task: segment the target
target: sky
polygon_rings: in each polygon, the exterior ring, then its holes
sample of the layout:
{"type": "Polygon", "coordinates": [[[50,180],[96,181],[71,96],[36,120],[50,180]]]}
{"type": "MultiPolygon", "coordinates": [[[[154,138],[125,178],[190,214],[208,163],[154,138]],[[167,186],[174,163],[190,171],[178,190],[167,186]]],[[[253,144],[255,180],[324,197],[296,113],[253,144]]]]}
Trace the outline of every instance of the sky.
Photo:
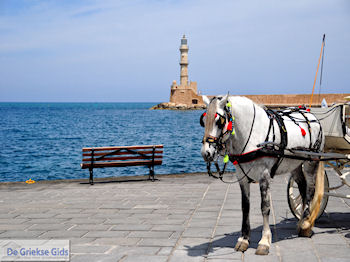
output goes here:
{"type": "MultiPolygon", "coordinates": [[[[311,93],[321,48],[322,36],[326,34],[325,52],[321,93],[350,93],[350,1],[346,0],[201,0],[4,0],[0,0],[0,102],[164,102],[169,100],[171,84],[173,80],[179,81],[180,68],[179,64],[180,56],[179,50],[181,35],[186,34],[189,46],[189,80],[197,82],[200,93],[211,95],[230,93],[234,95],[255,94],[298,94],[311,93]]],[[[314,92],[320,92],[319,79],[314,92]]]]}

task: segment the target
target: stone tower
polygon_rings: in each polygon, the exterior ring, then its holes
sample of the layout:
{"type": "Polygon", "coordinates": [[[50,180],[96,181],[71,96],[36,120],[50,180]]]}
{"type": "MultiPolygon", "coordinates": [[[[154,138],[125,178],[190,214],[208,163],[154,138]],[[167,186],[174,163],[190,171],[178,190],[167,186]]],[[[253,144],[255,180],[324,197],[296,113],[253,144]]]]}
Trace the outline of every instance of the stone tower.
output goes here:
{"type": "Polygon", "coordinates": [[[179,49],[180,51],[180,86],[184,86],[182,87],[188,86],[188,51],[189,49],[187,44],[187,40],[184,34],[183,37],[181,40],[181,45],[179,49]]]}
{"type": "Polygon", "coordinates": [[[202,97],[198,95],[197,90],[197,83],[195,82],[189,81],[188,68],[188,51],[189,49],[187,44],[187,40],[184,34],[181,40],[180,49],[179,47],[180,53],[180,84],[178,85],[175,80],[173,82],[171,86],[170,103],[174,103],[176,105],[181,105],[179,104],[189,107],[203,106],[203,102],[202,97]]]}

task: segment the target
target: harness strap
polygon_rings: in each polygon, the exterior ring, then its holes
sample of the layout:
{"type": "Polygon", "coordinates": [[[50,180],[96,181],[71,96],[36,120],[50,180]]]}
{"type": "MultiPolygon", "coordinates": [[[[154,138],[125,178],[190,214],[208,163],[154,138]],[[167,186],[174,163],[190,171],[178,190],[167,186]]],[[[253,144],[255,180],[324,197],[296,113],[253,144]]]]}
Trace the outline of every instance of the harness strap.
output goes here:
{"type": "Polygon", "coordinates": [[[241,152],[241,154],[243,153],[246,148],[247,145],[250,139],[254,125],[255,121],[256,111],[255,105],[253,102],[253,106],[254,112],[253,119],[249,135],[247,140],[241,152]]]}
{"type": "Polygon", "coordinates": [[[285,126],[284,121],[281,115],[277,113],[275,113],[276,121],[278,123],[280,131],[281,138],[280,149],[281,151],[285,149],[288,143],[287,135],[287,131],[285,126]]]}
{"type": "Polygon", "coordinates": [[[267,115],[270,120],[269,126],[266,138],[265,137],[265,142],[268,142],[269,140],[269,139],[271,128],[272,126],[273,132],[273,143],[275,140],[275,134],[273,122],[274,118],[274,112],[270,109],[265,109],[265,111],[267,115]]]}
{"type": "Polygon", "coordinates": [[[272,125],[273,129],[273,142],[275,142],[275,133],[274,129],[273,120],[275,119],[278,125],[280,130],[281,140],[279,147],[278,145],[277,155],[277,159],[275,163],[271,169],[270,174],[271,178],[273,178],[277,170],[283,159],[283,154],[284,150],[286,147],[288,142],[287,139],[287,131],[284,124],[284,121],[281,115],[270,109],[265,109],[266,112],[270,120],[270,122],[268,132],[265,141],[266,142],[268,141],[271,128],[272,125]]]}
{"type": "Polygon", "coordinates": [[[300,109],[299,113],[305,118],[308,128],[310,138],[309,149],[312,149],[312,145],[311,128],[309,120],[305,114],[300,109]]]}

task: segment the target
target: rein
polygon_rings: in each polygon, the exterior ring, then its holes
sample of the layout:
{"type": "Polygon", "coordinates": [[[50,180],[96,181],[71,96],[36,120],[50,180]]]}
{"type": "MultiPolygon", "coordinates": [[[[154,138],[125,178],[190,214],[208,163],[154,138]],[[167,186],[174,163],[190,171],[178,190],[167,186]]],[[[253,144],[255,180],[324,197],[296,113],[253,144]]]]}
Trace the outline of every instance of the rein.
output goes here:
{"type": "MultiPolygon", "coordinates": [[[[223,180],[223,175],[225,171],[227,165],[226,161],[223,168],[220,172],[220,168],[217,162],[216,161],[214,165],[215,165],[218,172],[219,176],[214,175],[211,171],[210,169],[211,163],[207,161],[207,167],[208,175],[214,177],[212,178],[220,179],[222,182],[230,184],[236,183],[241,181],[244,177],[243,177],[239,180],[231,182],[223,180]]],[[[230,130],[227,129],[225,132],[221,132],[220,136],[218,138],[214,137],[211,136],[207,137],[206,142],[211,143],[215,143],[218,148],[222,149],[226,148],[225,143],[226,142],[222,142],[222,139],[230,130]]],[[[256,110],[254,102],[253,104],[253,112],[254,112],[251,126],[248,138],[241,152],[238,156],[242,156],[250,140],[252,132],[255,122],[256,114],[256,110]]],[[[228,119],[227,118],[232,121],[232,116],[229,110],[225,106],[225,111],[226,115],[225,119],[228,119]]],[[[248,178],[248,181],[252,181],[239,163],[240,162],[234,161],[237,162],[244,175],[248,178]]],[[[224,116],[220,115],[218,116],[222,117],[224,116]]],[[[250,171],[249,169],[248,174],[250,171]]],[[[201,120],[202,122],[202,117],[201,120]]]]}

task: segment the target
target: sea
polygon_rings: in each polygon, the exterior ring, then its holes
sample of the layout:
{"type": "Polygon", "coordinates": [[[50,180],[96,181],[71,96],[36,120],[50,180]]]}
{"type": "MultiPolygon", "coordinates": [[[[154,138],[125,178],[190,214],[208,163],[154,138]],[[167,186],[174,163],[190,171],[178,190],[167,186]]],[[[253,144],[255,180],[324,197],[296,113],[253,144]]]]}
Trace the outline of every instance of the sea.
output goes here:
{"type": "MultiPolygon", "coordinates": [[[[149,108],[158,103],[0,103],[0,182],[24,181],[31,179],[36,181],[41,180],[75,179],[88,178],[88,170],[80,168],[83,147],[92,147],[130,145],[143,145],[164,144],[164,154],[163,165],[154,167],[156,175],[189,173],[196,172],[206,172],[206,165],[200,154],[201,144],[204,130],[198,123],[203,110],[176,111],[172,110],[149,110],[149,108]]],[[[94,177],[110,177],[144,175],[148,175],[148,167],[125,167],[121,168],[106,168],[94,169],[94,177]]]]}

